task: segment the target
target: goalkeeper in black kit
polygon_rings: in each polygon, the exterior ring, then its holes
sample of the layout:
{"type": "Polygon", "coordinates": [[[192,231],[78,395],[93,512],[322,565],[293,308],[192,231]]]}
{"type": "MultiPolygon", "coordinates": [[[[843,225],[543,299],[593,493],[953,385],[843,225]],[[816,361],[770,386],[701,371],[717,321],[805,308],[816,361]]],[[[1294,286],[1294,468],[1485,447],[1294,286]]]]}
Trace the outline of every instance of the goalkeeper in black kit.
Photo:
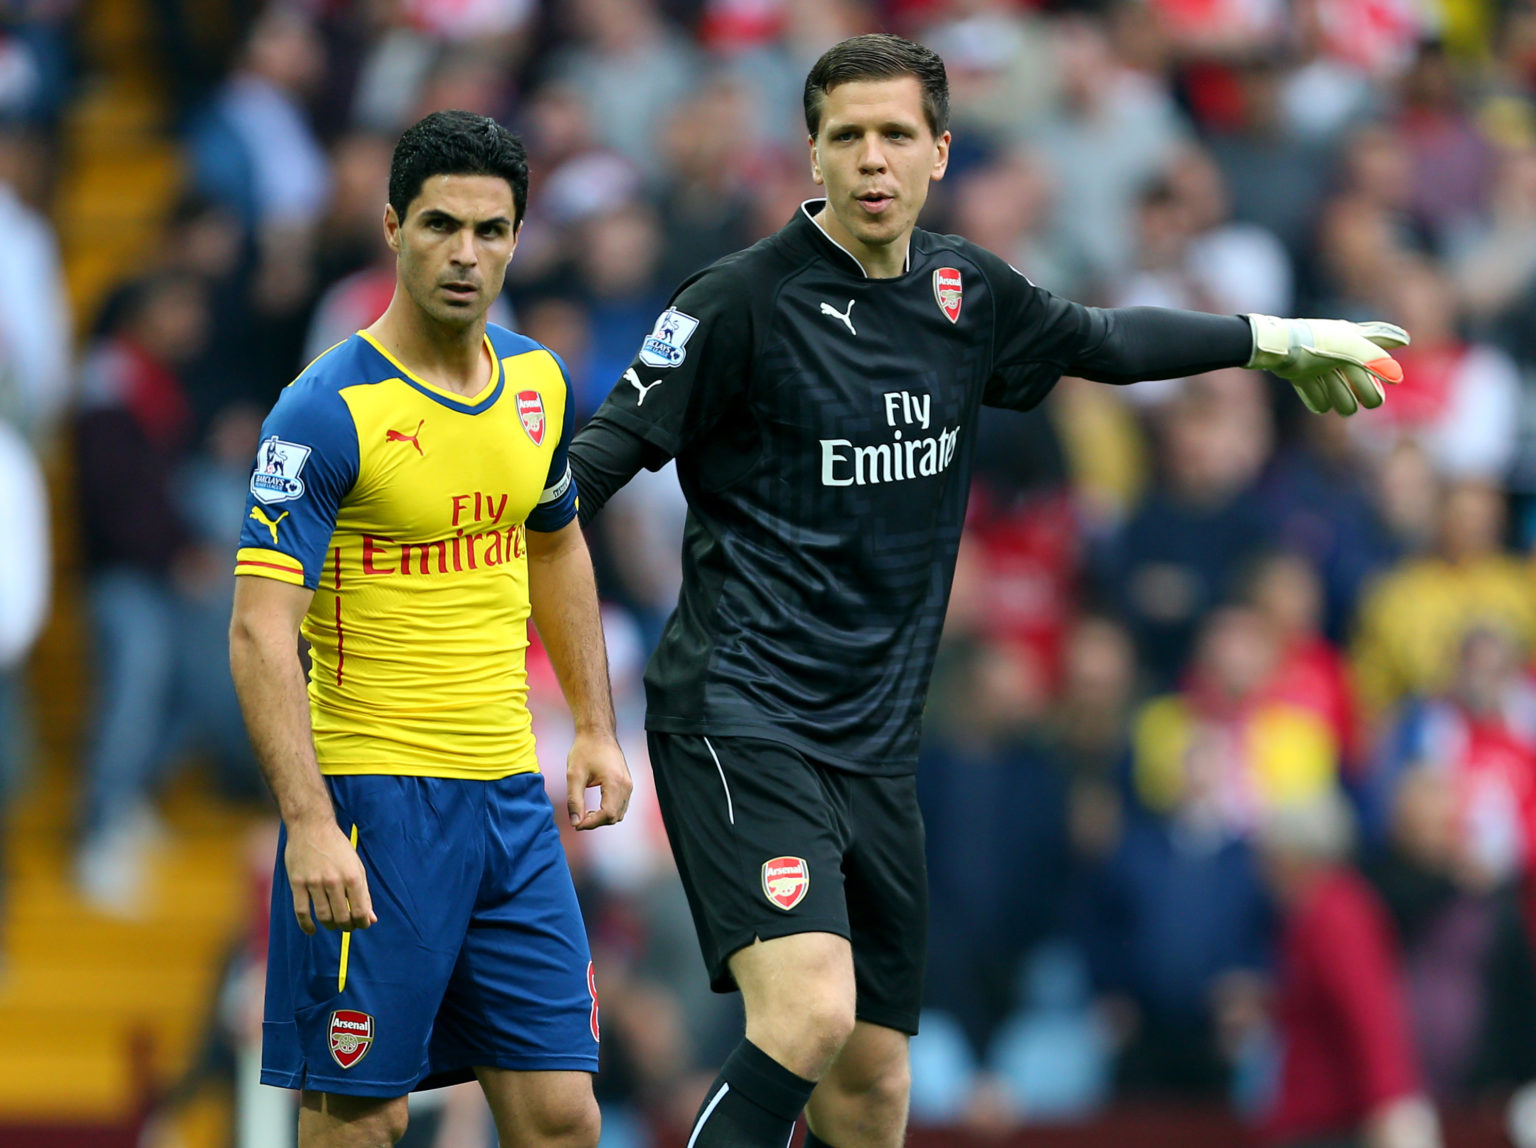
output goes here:
{"type": "Polygon", "coordinates": [[[949,153],[947,80],[942,59],[924,47],[884,34],[840,42],[815,63],[804,88],[811,169],[826,198],[807,202],[778,233],[703,270],[680,287],[606,401],[570,448],[585,520],[640,469],[673,460],[688,503],[682,594],[646,671],[648,744],[661,808],[714,988],[743,992],[747,1033],[704,1098],[688,1148],[784,1148],[800,1111],[808,1114],[811,1146],[894,1148],[904,1140],[909,1079],[908,1037],[917,1030],[925,955],[927,892],[915,778],[920,719],[948,597],[965,510],[980,406],[1033,409],[1064,373],[1118,385],[1243,365],[1289,378],[1310,410],[1346,414],[1377,405],[1402,372],[1386,351],[1407,344],[1407,333],[1389,324],[1084,307],[1039,289],[998,257],[962,239],[915,228],[931,182],[943,178],[949,153]]]}

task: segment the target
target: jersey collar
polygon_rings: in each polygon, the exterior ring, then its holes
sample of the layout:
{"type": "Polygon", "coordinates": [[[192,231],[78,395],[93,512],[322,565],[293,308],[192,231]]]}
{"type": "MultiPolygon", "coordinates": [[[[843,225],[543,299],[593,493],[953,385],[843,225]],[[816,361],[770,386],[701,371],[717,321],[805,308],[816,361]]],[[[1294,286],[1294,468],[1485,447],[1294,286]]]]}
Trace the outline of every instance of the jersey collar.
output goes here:
{"type": "MultiPolygon", "coordinates": [[[[797,230],[804,231],[811,243],[829,255],[833,252],[840,253],[840,258],[833,256],[835,262],[847,261],[863,278],[869,278],[867,271],[856,257],[833,238],[813,216],[826,204],[826,199],[812,199],[803,202],[793,223],[797,230]]],[[[910,234],[903,262],[902,275],[911,270],[911,238],[910,234]]]]}
{"type": "Polygon", "coordinates": [[[485,346],[491,354],[493,369],[487,384],[475,396],[464,396],[435,385],[413,373],[401,363],[376,339],[366,331],[360,330],[355,333],[399,373],[397,377],[419,392],[446,407],[468,414],[477,414],[493,405],[502,392],[504,381],[502,363],[488,332],[485,336],[485,346]]]}

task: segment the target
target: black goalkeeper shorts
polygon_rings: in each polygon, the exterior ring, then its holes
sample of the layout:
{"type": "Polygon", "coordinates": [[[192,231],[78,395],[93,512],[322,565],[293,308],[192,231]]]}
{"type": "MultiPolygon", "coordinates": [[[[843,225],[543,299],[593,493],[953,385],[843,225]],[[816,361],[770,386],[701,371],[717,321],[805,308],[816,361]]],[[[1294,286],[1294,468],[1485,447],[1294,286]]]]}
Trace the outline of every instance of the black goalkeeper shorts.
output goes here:
{"type": "Polygon", "coordinates": [[[754,941],[807,932],[827,932],[846,937],[852,945],[859,1019],[914,1035],[918,1029],[926,951],[928,908],[923,824],[917,801],[915,776],[870,776],[819,766],[790,746],[764,739],[650,732],[648,739],[657,798],[715,992],[736,990],[727,958],[754,941]]]}

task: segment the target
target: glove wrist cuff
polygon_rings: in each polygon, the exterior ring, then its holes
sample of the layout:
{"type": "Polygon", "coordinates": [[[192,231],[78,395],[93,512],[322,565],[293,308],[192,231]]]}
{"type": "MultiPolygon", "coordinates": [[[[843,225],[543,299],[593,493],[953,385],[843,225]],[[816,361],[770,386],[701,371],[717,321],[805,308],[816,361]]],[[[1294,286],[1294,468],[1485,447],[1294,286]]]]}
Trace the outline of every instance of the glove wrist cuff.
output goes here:
{"type": "Polygon", "coordinates": [[[1290,356],[1292,344],[1290,325],[1287,320],[1269,315],[1247,314],[1253,338],[1253,350],[1246,367],[1250,369],[1272,370],[1284,363],[1290,356]]]}

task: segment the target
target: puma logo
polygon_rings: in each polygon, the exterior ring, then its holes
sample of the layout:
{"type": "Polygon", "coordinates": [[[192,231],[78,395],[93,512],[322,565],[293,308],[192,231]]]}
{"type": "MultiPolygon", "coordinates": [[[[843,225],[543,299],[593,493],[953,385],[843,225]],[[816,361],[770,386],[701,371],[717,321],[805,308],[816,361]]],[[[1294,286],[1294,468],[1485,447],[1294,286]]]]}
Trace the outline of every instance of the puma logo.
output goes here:
{"type": "Polygon", "coordinates": [[[637,402],[637,407],[641,406],[649,390],[661,384],[665,380],[659,379],[649,384],[643,384],[633,367],[627,369],[623,377],[631,383],[639,393],[639,398],[637,402]]]}
{"type": "Polygon", "coordinates": [[[391,429],[386,429],[386,442],[408,442],[417,450],[418,454],[424,456],[424,452],[419,442],[419,435],[424,423],[424,419],[418,423],[417,431],[412,434],[407,434],[403,432],[391,429]]]}
{"type": "Polygon", "coordinates": [[[275,520],[268,517],[260,507],[253,507],[250,512],[249,517],[257,521],[269,530],[273,545],[276,546],[278,541],[278,524],[290,514],[285,510],[275,520]]]}
{"type": "Polygon", "coordinates": [[[858,335],[851,319],[851,311],[856,300],[851,299],[845,311],[840,312],[826,302],[821,302],[820,309],[822,314],[834,317],[846,325],[851,334],[858,335]]]}

